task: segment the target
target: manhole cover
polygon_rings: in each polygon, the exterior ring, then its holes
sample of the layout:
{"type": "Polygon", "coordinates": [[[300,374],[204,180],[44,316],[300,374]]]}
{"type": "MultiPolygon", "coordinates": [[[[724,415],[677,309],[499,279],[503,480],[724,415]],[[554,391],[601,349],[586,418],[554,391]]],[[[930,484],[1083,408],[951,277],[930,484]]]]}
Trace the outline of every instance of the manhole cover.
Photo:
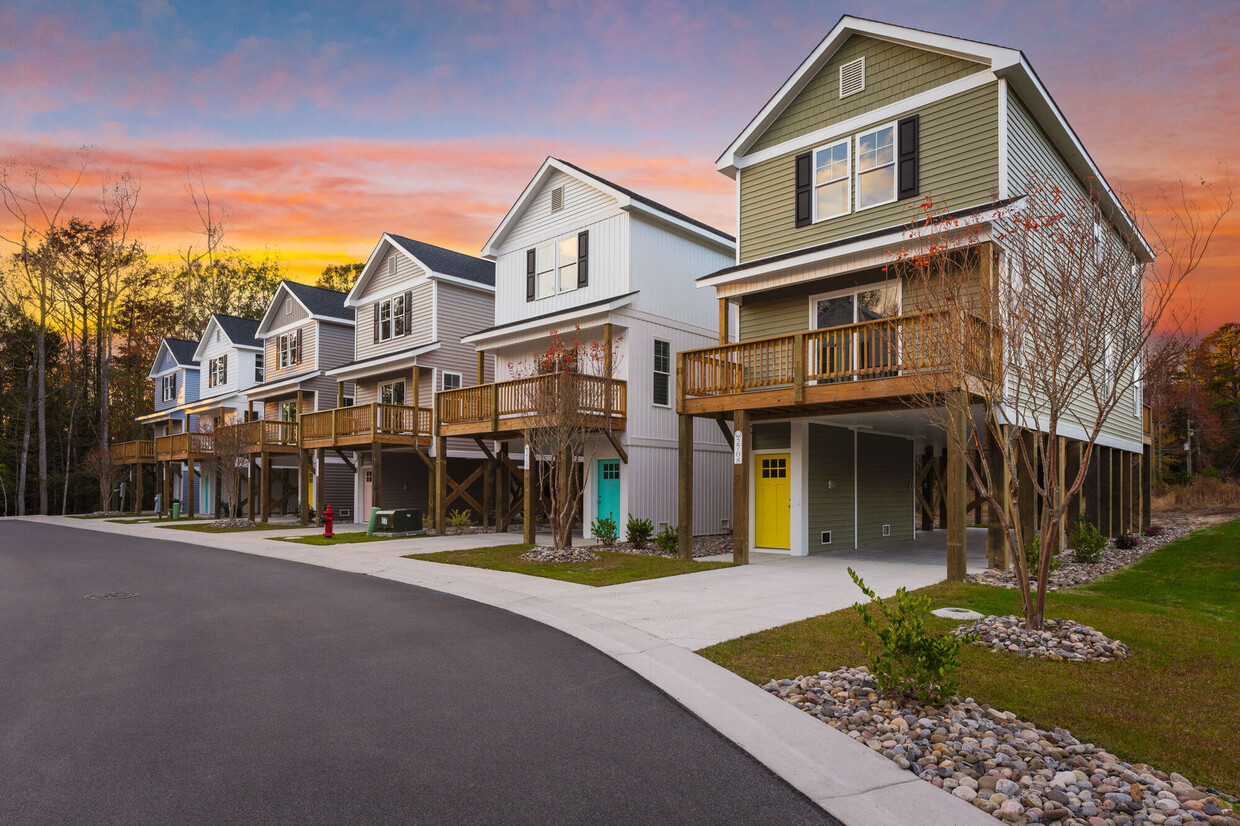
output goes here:
{"type": "Polygon", "coordinates": [[[85,599],[96,600],[104,600],[127,599],[139,596],[139,593],[125,592],[114,592],[110,593],[103,593],[86,595],[85,599]]]}

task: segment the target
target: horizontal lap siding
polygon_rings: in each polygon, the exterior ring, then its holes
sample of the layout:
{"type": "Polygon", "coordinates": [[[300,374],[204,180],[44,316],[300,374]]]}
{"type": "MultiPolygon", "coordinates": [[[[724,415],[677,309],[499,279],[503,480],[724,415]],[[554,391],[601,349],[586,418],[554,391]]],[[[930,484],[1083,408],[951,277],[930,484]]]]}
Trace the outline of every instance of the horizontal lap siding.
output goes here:
{"type": "Polygon", "coordinates": [[[429,481],[428,468],[424,462],[411,452],[384,450],[382,460],[382,480],[380,504],[384,509],[395,508],[417,508],[422,510],[425,515],[429,513],[428,502],[429,481]]]}
{"type": "MultiPolygon", "coordinates": [[[[876,285],[891,281],[880,268],[825,278],[768,291],[749,294],[742,298],[740,308],[740,337],[742,341],[804,332],[810,329],[810,296],[865,285],[876,285]]],[[[906,280],[902,286],[903,312],[909,313],[924,309],[918,302],[914,286],[906,280]]]]}
{"type": "Polygon", "coordinates": [[[482,379],[477,376],[477,350],[473,345],[462,343],[460,339],[491,325],[494,314],[494,298],[492,294],[440,282],[436,286],[438,293],[438,325],[437,338],[441,343],[439,349],[420,359],[422,364],[462,374],[463,387],[494,380],[493,360],[487,358],[482,379]]]}
{"type": "Polygon", "coordinates": [[[809,427],[808,466],[808,504],[807,508],[809,533],[807,546],[810,551],[854,548],[854,434],[850,430],[810,423],[809,427]],[[832,531],[830,545],[821,544],[822,531],[832,531]]]}
{"type": "Polygon", "coordinates": [[[279,334],[269,336],[264,341],[264,383],[271,384],[304,373],[313,371],[316,348],[316,323],[312,322],[284,332],[291,335],[299,329],[302,333],[302,347],[301,362],[283,368],[279,366],[279,334]]]}
{"type": "Polygon", "coordinates": [[[403,254],[391,249],[380,265],[380,270],[368,285],[362,297],[363,303],[357,309],[355,360],[362,360],[401,352],[434,341],[433,322],[434,309],[433,298],[434,285],[429,279],[413,282],[425,273],[403,254]],[[387,298],[406,290],[411,293],[410,329],[407,335],[385,341],[375,342],[374,319],[378,300],[387,298]],[[395,256],[398,263],[396,279],[388,277],[386,261],[389,256],[395,256]]]}
{"type": "Polygon", "coordinates": [[[857,502],[858,540],[861,545],[892,539],[911,539],[913,535],[913,501],[912,480],[913,440],[890,436],[862,432],[857,434],[857,502]],[[884,523],[892,526],[889,538],[882,536],[881,527],[884,523]]]}
{"type": "Polygon", "coordinates": [[[334,514],[338,516],[342,510],[352,510],[354,499],[354,474],[349,467],[341,462],[335,462],[327,461],[323,473],[323,501],[325,506],[331,505],[334,514]]]}
{"type": "Polygon", "coordinates": [[[741,178],[740,214],[742,262],[833,241],[874,230],[903,226],[915,218],[908,209],[928,196],[938,205],[950,203],[953,209],[992,202],[998,190],[998,83],[991,83],[906,113],[920,115],[920,196],[852,213],[802,227],[795,227],[795,158],[799,149],[745,169],[741,178]]]}
{"type": "Polygon", "coordinates": [[[785,109],[754,145],[753,151],[764,149],[843,120],[862,115],[866,112],[983,70],[984,65],[963,59],[854,34],[785,109]],[[860,57],[866,60],[866,90],[841,98],[839,94],[839,70],[841,66],[860,57]]]}
{"type": "Polygon", "coordinates": [[[791,443],[791,431],[789,422],[781,422],[777,423],[756,423],[751,426],[751,446],[753,450],[789,450],[791,443]]]}
{"type": "Polygon", "coordinates": [[[318,349],[318,367],[322,370],[329,370],[353,361],[354,351],[354,326],[342,325],[319,322],[316,338],[318,349]]]}

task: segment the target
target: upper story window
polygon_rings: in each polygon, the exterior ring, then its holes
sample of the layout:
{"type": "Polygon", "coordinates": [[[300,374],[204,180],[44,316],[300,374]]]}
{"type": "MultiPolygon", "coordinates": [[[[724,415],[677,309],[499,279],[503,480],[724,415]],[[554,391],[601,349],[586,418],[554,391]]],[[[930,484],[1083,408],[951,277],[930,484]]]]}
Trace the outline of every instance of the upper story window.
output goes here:
{"type": "Polygon", "coordinates": [[[160,382],[160,396],[162,401],[166,402],[175,401],[177,397],[177,378],[175,373],[161,377],[160,382]]]}
{"type": "Polygon", "coordinates": [[[264,382],[264,355],[261,351],[255,354],[255,363],[254,378],[255,382],[260,383],[264,382]]]}
{"type": "Polygon", "coordinates": [[[408,332],[406,321],[406,296],[402,294],[378,302],[376,306],[377,318],[376,341],[384,341],[403,336],[408,332]]]}
{"type": "Polygon", "coordinates": [[[462,376],[460,373],[446,372],[442,372],[441,389],[445,391],[458,389],[462,387],[462,376]]]}
{"type": "Polygon", "coordinates": [[[895,133],[897,125],[893,123],[868,132],[857,135],[857,167],[856,182],[858,210],[896,201],[895,133]]]}
{"type": "Polygon", "coordinates": [[[654,343],[653,364],[653,404],[660,406],[670,406],[670,383],[671,351],[669,342],[656,339],[654,343]]]}
{"type": "Polygon", "coordinates": [[[286,368],[301,363],[301,330],[282,334],[278,337],[278,368],[286,368]]]}
{"type": "Polygon", "coordinates": [[[208,386],[213,388],[227,383],[227,354],[209,359],[208,372],[208,386]]]}
{"type": "Polygon", "coordinates": [[[814,151],[814,220],[822,220],[849,213],[851,209],[850,174],[850,142],[848,138],[814,151]]]}
{"type": "Polygon", "coordinates": [[[386,404],[401,405],[405,404],[405,384],[404,380],[399,380],[380,385],[379,392],[379,403],[386,404]]]}
{"type": "Polygon", "coordinates": [[[588,282],[588,230],[527,251],[527,301],[545,298],[586,286],[588,282]]]}

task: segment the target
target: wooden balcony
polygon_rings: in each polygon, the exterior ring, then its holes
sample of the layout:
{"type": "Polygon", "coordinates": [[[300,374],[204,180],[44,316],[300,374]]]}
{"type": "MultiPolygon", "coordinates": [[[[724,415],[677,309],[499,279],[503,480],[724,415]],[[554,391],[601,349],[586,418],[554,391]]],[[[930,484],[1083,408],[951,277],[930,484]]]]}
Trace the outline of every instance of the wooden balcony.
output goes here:
{"type": "Polygon", "coordinates": [[[110,447],[112,462],[118,464],[128,464],[151,463],[155,462],[155,443],[151,440],[136,440],[115,444],[110,447]]]}
{"type": "MultiPolygon", "coordinates": [[[[943,390],[947,390],[948,354],[945,343],[950,341],[957,323],[955,314],[939,310],[683,352],[680,356],[679,411],[691,415],[719,414],[738,409],[788,413],[788,408],[829,409],[894,406],[901,397],[924,392],[938,380],[926,381],[927,373],[943,373],[943,390]]],[[[988,326],[980,319],[970,317],[968,335],[978,345],[975,370],[991,369],[995,350],[988,326]]]]}
{"type": "Polygon", "coordinates": [[[188,461],[201,459],[213,453],[211,433],[182,433],[156,437],[154,441],[154,461],[188,461]]]}
{"type": "Polygon", "coordinates": [[[436,393],[440,435],[447,436],[518,433],[545,422],[559,410],[571,415],[584,416],[586,425],[601,430],[622,430],[626,428],[627,386],[625,381],[578,373],[555,373],[513,380],[484,384],[436,393]]]}
{"type": "Polygon", "coordinates": [[[296,421],[270,420],[263,419],[218,427],[214,435],[216,440],[221,446],[221,452],[226,449],[230,452],[239,455],[251,455],[263,453],[296,453],[299,449],[299,427],[296,421]]]}
{"type": "Polygon", "coordinates": [[[391,404],[373,403],[303,414],[300,418],[302,446],[308,448],[355,446],[377,443],[429,446],[433,428],[432,411],[428,408],[391,404]]]}

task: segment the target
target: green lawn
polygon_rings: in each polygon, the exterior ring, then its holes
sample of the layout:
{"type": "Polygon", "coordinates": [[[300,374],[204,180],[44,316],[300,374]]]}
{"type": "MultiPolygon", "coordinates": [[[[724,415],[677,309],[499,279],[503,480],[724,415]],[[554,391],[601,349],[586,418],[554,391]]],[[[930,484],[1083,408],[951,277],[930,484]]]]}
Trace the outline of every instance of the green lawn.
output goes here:
{"type": "MultiPolygon", "coordinates": [[[[124,518],[111,518],[107,521],[119,524],[140,524],[149,523],[153,524],[161,522],[171,524],[168,518],[161,519],[153,514],[147,514],[139,518],[126,517],[124,518]]],[[[188,522],[192,521],[196,522],[207,521],[206,517],[194,517],[192,520],[187,517],[183,517],[177,522],[188,522]]]]}
{"type": "Polygon", "coordinates": [[[222,527],[214,526],[208,522],[204,522],[185,524],[180,524],[181,520],[174,524],[166,524],[158,526],[166,529],[181,530],[209,533],[223,533],[268,530],[295,530],[301,527],[297,525],[262,523],[257,523],[251,526],[241,527],[222,527]]]}
{"type": "Polygon", "coordinates": [[[377,536],[367,535],[364,531],[354,532],[337,533],[331,538],[327,538],[320,533],[295,538],[283,537],[276,537],[275,540],[299,544],[322,546],[329,546],[343,544],[361,543],[411,538],[407,537],[377,536]]]}
{"type": "Polygon", "coordinates": [[[598,587],[728,567],[733,563],[689,561],[602,551],[593,551],[602,558],[598,562],[575,563],[535,563],[517,558],[533,546],[525,544],[506,545],[436,553],[407,555],[405,558],[528,574],[598,587]]]}
{"type": "MultiPolygon", "coordinates": [[[[961,673],[962,693],[982,703],[1013,712],[1046,728],[1064,726],[1084,742],[1095,742],[1128,761],[1149,763],[1164,771],[1178,771],[1198,783],[1233,793],[1240,791],[1240,751],[1229,747],[1240,727],[1240,527],[1239,521],[1202,530],[1150,554],[1136,565],[1082,588],[1047,595],[1047,616],[1069,618],[1095,627],[1130,646],[1130,659],[1110,664],[1055,662],[1024,659],[965,645],[961,673]]],[[[854,611],[847,609],[714,645],[698,653],[757,683],[866,663],[856,637],[859,627],[854,611]]],[[[932,608],[958,606],[989,614],[1021,614],[1020,600],[1015,591],[961,583],[942,583],[919,591],[932,597],[932,608]]],[[[948,631],[955,622],[931,617],[930,629],[948,631]]]]}

